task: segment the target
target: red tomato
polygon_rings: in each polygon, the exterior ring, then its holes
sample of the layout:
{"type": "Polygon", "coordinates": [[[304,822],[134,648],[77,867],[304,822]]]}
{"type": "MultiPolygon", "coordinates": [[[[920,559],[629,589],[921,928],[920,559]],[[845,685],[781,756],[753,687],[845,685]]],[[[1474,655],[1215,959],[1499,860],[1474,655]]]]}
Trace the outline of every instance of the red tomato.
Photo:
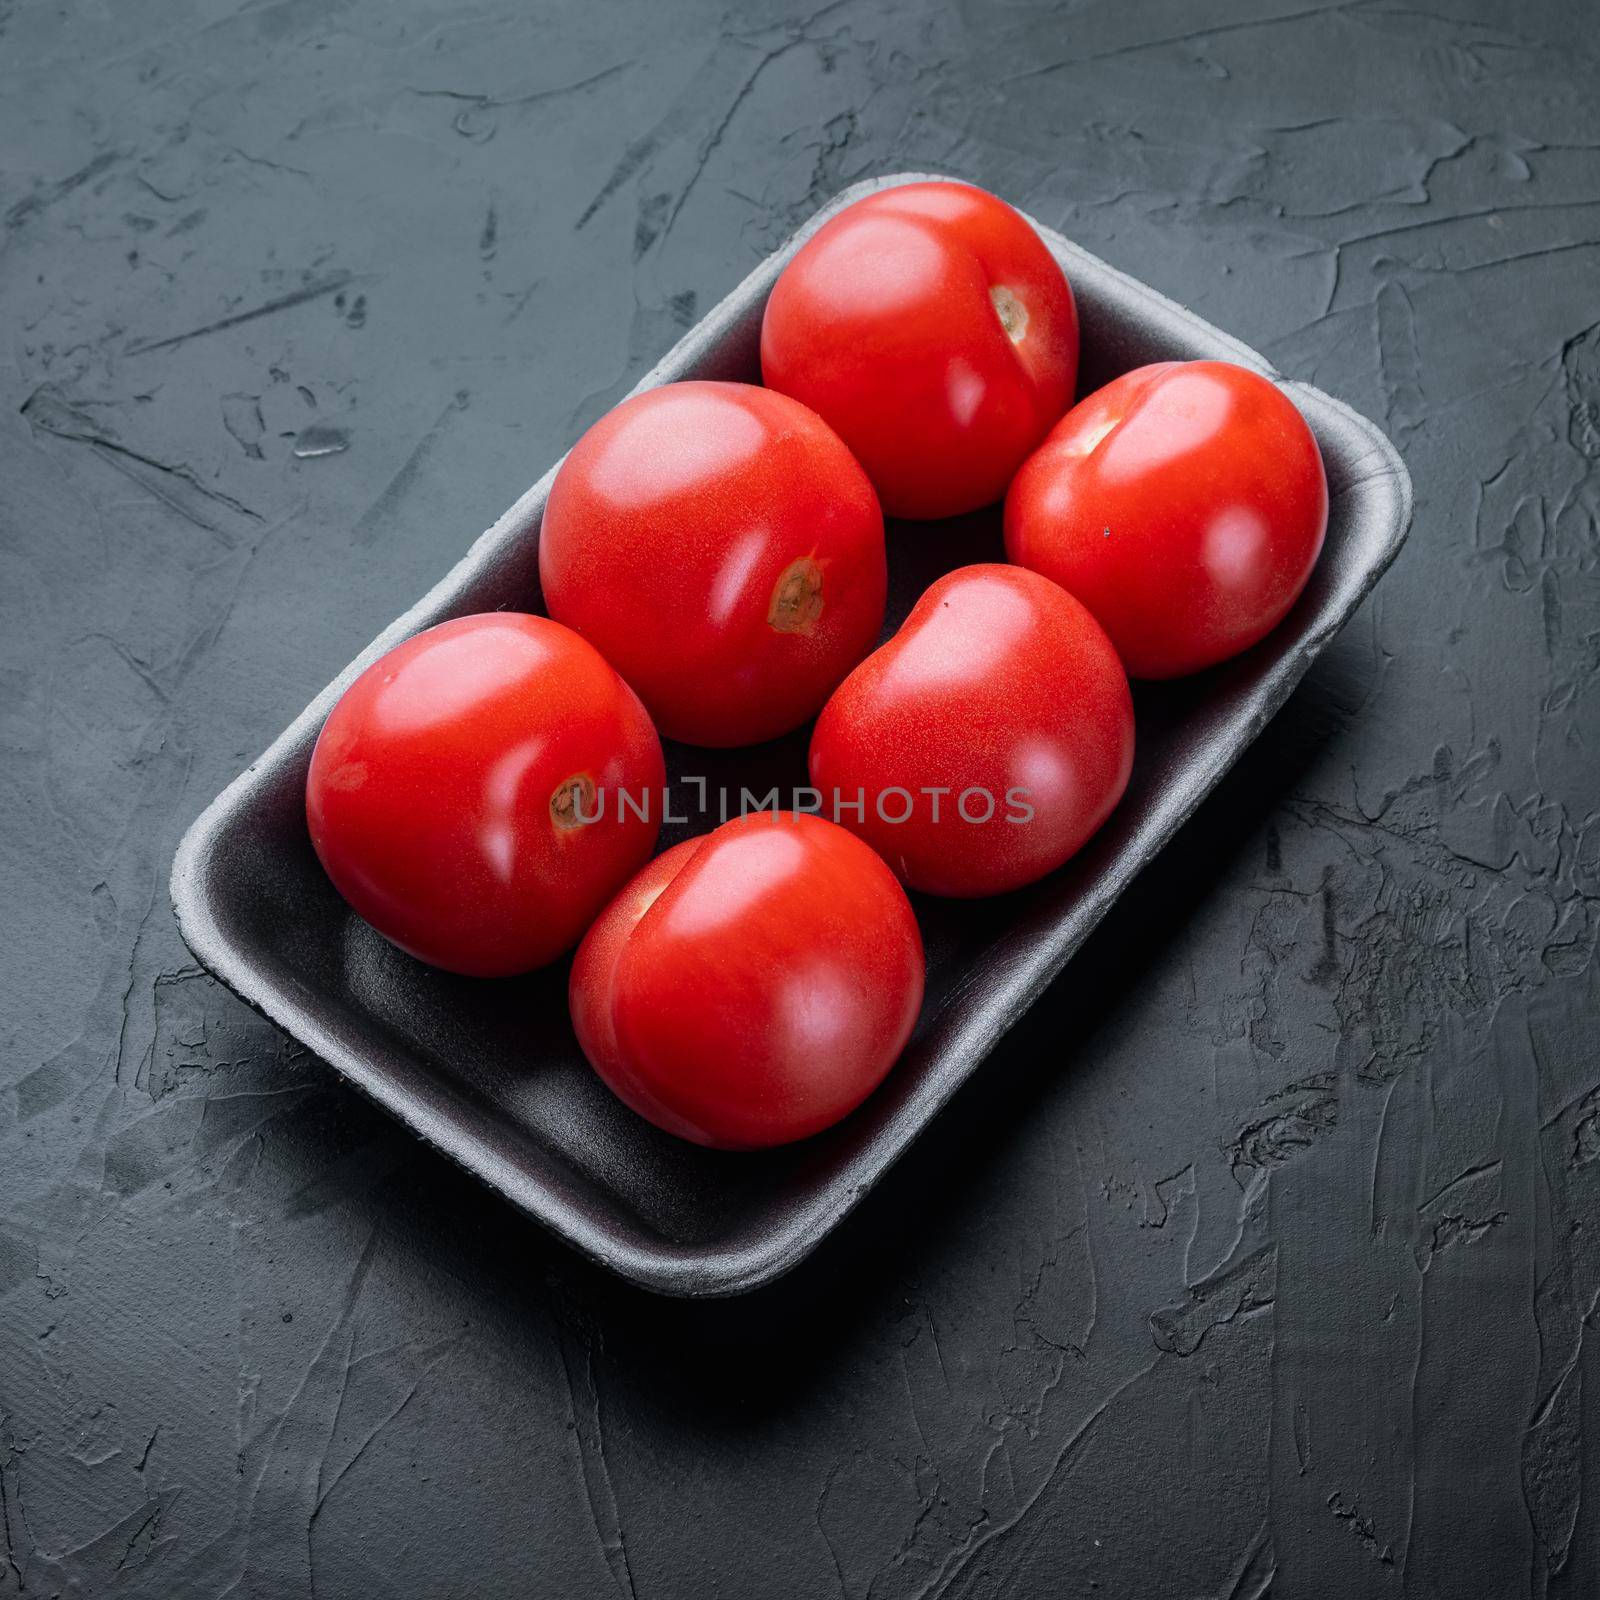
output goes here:
{"type": "Polygon", "coordinates": [[[1167,678],[1187,674],[1232,656],[1260,640],[1283,618],[1303,589],[1321,549],[1327,524],[1328,492],[1320,452],[1308,426],[1286,394],[1260,375],[1226,362],[1157,363],[1125,374],[1076,405],[1020,470],[1005,503],[1005,539],[1010,559],[1057,581],[1085,604],[1106,629],[1134,678],[1167,678]]]}
{"type": "Polygon", "coordinates": [[[660,742],[638,698],[590,645],[553,621],[532,615],[493,612],[443,623],[397,646],[362,673],[335,706],[318,739],[307,779],[306,812],[313,845],[329,877],[353,908],[385,937],[424,962],[472,976],[504,976],[544,965],[575,943],[597,911],[651,852],[659,828],[664,772],[660,742]]]}
{"type": "Polygon", "coordinates": [[[975,897],[1017,888],[1061,866],[1099,828],[1125,791],[1133,759],[1134,727],[1130,689],[1111,643],[1086,609],[1056,585],[1019,568],[989,563],[958,569],[931,585],[896,634],[844,681],[817,721],[810,748],[811,781],[823,797],[823,809],[872,845],[911,887],[946,896],[975,897]]]}
{"type": "Polygon", "coordinates": [[[1008,205],[979,188],[929,181],[882,190],[849,206],[823,226],[784,269],[769,298],[760,335],[764,382],[812,407],[835,429],[863,463],[889,515],[914,518],[945,517],[999,500],[1017,467],[1072,401],[1078,361],[1078,322],[1067,279],[1031,225],[1008,205]]]}
{"type": "Polygon", "coordinates": [[[539,545],[543,595],[551,615],[588,638],[637,690],[666,735],[695,744],[726,747],[774,738],[811,718],[840,679],[873,646],[882,625],[887,587],[883,519],[870,483],[843,443],[813,412],[784,396],[744,383],[685,382],[653,389],[620,404],[585,433],[558,473],[544,516],[539,545]]]}
{"type": "Polygon", "coordinates": [[[910,1035],[924,995],[925,961],[916,919],[901,888],[879,858],[844,830],[814,816],[761,812],[734,819],[704,837],[684,842],[652,861],[601,914],[580,947],[570,977],[570,1007],[579,1042],[602,1079],[633,1109],[670,1133],[714,1147],[756,1149],[809,1137],[844,1117],[883,1080],[910,1035]]]}

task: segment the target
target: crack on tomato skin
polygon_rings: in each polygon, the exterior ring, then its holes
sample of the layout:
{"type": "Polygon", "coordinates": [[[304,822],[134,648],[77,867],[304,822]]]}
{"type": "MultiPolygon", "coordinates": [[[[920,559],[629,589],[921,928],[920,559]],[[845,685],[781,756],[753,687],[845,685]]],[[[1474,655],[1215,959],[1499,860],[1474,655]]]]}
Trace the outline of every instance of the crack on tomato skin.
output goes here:
{"type": "Polygon", "coordinates": [[[549,806],[551,822],[558,835],[569,834],[597,820],[600,814],[597,805],[597,788],[591,775],[585,771],[571,776],[558,785],[551,795],[549,806]]]}
{"type": "Polygon", "coordinates": [[[767,617],[768,625],[776,632],[808,635],[813,632],[824,608],[822,569],[812,557],[799,557],[783,570],[773,588],[767,617]]]}
{"type": "Polygon", "coordinates": [[[989,295],[997,316],[1007,336],[1013,344],[1020,345],[1026,337],[1029,320],[1029,315],[1025,304],[1014,290],[1004,286],[997,285],[989,287],[989,295]]]}

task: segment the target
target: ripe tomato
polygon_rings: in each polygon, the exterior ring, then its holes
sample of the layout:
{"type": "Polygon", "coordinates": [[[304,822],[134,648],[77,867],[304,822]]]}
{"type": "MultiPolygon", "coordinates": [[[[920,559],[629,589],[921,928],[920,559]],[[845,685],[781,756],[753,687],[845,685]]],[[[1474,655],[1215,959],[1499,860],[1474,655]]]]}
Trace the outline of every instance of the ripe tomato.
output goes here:
{"type": "Polygon", "coordinates": [[[835,433],[804,405],[753,385],[687,381],[650,390],[619,405],[586,432],[559,471],[545,511],[539,546],[541,583],[550,614],[590,640],[636,689],[666,735],[698,745],[733,746],[774,738],[810,719],[845,673],[873,646],[882,624],[887,589],[883,519],[868,478],[835,433]]]}
{"type": "Polygon", "coordinates": [[[1052,578],[1082,601],[1105,627],[1134,678],[1169,678],[1193,672],[1247,649],[1277,625],[1303,590],[1323,544],[1329,493],[1315,437],[1292,402],[1271,381],[1242,367],[1214,361],[1158,363],[1128,372],[1081,402],[1061,421],[1017,475],[1004,509],[1007,551],[1012,560],[1052,578]]]}
{"type": "Polygon", "coordinates": [[[931,585],[897,633],[843,682],[817,721],[810,747],[811,782],[823,797],[823,809],[872,845],[911,887],[942,895],[973,898],[1019,887],[1059,867],[1096,831],[1120,799],[1130,775],[1134,744],[1133,710],[1128,684],[1111,643],[1087,610],[1063,590],[1031,572],[997,563],[959,568],[931,585]]]}
{"type": "Polygon", "coordinates": [[[965,183],[925,182],[882,190],[849,206],[823,226],[784,269],[769,298],[760,335],[764,382],[812,407],[834,427],[862,462],[889,515],[912,518],[945,517],[999,500],[1017,467],[1072,401],[1078,362],[1077,311],[1068,281],[1031,225],[1003,201],[965,183]]]}
{"type": "Polygon", "coordinates": [[[806,1138],[847,1115],[882,1081],[909,1037],[921,1005],[926,968],[919,930],[905,894],[879,858],[846,831],[814,816],[759,812],[737,818],[656,858],[629,884],[595,922],[575,958],[569,989],[573,1022],[583,1050],[602,1078],[628,1105],[664,1130],[702,1144],[747,1150],[806,1138]]]}
{"type": "Polygon", "coordinates": [[[424,962],[472,976],[503,976],[544,965],[571,946],[617,887],[649,856],[659,828],[664,770],[659,740],[638,698],[588,643],[547,618],[496,612],[448,621],[402,643],[364,671],[335,706],[318,739],[307,778],[306,813],[313,845],[329,877],[353,908],[385,937],[424,962]]]}

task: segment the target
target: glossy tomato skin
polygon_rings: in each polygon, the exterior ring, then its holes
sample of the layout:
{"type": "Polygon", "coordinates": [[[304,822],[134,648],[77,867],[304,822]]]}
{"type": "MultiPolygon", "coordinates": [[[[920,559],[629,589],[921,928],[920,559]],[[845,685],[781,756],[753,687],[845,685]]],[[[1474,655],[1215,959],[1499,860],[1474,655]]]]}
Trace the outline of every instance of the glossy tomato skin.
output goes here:
{"type": "Polygon", "coordinates": [[[1134,751],[1133,709],[1128,683],[1110,641],[1082,605],[1051,582],[1019,568],[988,563],[959,569],[932,584],[897,633],[842,683],[817,722],[810,746],[811,782],[823,795],[823,810],[869,842],[911,887],[943,896],[978,897],[1018,888],[1061,866],[1101,826],[1126,789],[1134,751]]]}
{"type": "Polygon", "coordinates": [[[769,298],[761,332],[764,382],[812,407],[838,431],[866,468],[888,515],[922,519],[949,516],[1000,500],[1020,463],[1071,403],[1077,374],[1079,334],[1075,303],[1068,281],[1031,225],[1000,199],[970,185],[931,181],[890,188],[857,201],[826,223],[784,269],[769,298]]]}
{"type": "Polygon", "coordinates": [[[557,473],[539,536],[541,584],[549,613],[593,642],[639,693],[664,734],[692,744],[726,747],[772,739],[811,718],[840,679],[873,645],[882,626],[887,581],[883,518],[868,478],[837,435],[809,409],[786,397],[745,383],[687,382],[658,387],[625,401],[587,431],[557,473]]]}
{"type": "Polygon", "coordinates": [[[1110,634],[1131,676],[1159,680],[1196,672],[1254,645],[1281,621],[1305,586],[1324,542],[1329,496],[1321,455],[1310,429],[1288,397],[1265,377],[1229,363],[1199,361],[1155,364],[1129,372],[1082,401],[1060,422],[1018,473],[1004,508],[1009,558],[1058,582],[1087,606],[1110,634]]]}
{"type": "Polygon", "coordinates": [[[843,829],[814,816],[761,812],[734,819],[704,837],[683,842],[651,862],[596,920],[575,956],[569,988],[573,1024],[585,1053],[603,1080],[634,1110],[674,1135],[720,1149],[755,1149],[791,1142],[819,1132],[849,1113],[883,1080],[911,1034],[924,995],[925,963],[920,934],[906,895],[878,856],[843,829]]]}
{"type": "Polygon", "coordinates": [[[362,672],[330,713],[313,753],[306,788],[306,816],[317,856],[344,898],[376,930],[421,961],[470,976],[505,976],[545,965],[572,946],[609,897],[650,855],[659,827],[665,773],[659,739],[639,699],[588,643],[545,617],[495,612],[448,621],[405,641],[362,672]],[[620,803],[622,789],[649,810],[620,803]]]}

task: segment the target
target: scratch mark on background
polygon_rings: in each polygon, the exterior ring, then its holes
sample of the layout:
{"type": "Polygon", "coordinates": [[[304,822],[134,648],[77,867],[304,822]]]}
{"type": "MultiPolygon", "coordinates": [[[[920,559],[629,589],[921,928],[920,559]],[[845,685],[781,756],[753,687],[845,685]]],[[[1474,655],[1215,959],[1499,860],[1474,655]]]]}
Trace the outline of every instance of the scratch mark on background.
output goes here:
{"type": "Polygon", "coordinates": [[[296,291],[245,311],[235,313],[189,331],[157,339],[136,341],[125,348],[125,354],[134,355],[175,347],[196,339],[239,326],[316,300],[343,288],[353,281],[353,275],[347,271],[339,271],[315,281],[296,291]]]}
{"type": "Polygon", "coordinates": [[[212,533],[225,531],[195,504],[195,498],[259,522],[261,515],[222,491],[202,483],[191,467],[184,464],[169,464],[121,443],[111,430],[100,427],[87,414],[60,395],[50,384],[36,389],[20,407],[20,412],[36,429],[68,441],[89,445],[109,464],[134,480],[186,519],[212,533]]]}

